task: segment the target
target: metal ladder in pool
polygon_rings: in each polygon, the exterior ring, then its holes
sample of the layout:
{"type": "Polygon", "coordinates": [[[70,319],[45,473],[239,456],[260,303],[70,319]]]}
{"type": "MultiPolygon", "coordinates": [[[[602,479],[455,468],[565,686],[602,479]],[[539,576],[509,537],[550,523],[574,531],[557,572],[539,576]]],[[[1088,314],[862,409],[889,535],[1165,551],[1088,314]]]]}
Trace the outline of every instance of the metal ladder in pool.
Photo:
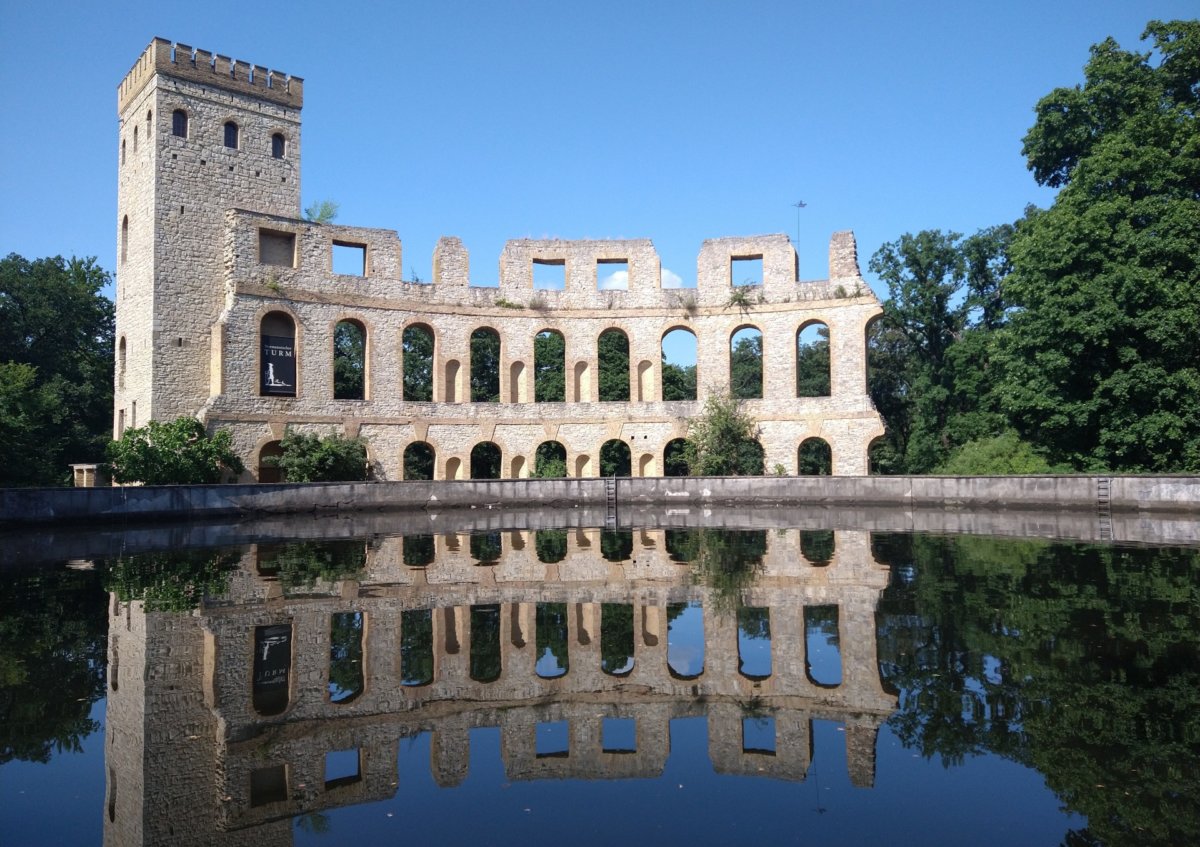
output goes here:
{"type": "Polygon", "coordinates": [[[603,479],[605,483],[606,507],[605,528],[615,529],[617,524],[617,481],[615,477],[607,477],[603,479]]]}
{"type": "Polygon", "coordinates": [[[1097,478],[1097,500],[1099,539],[1105,541],[1113,541],[1113,536],[1111,515],[1110,494],[1111,478],[1097,478]]]}

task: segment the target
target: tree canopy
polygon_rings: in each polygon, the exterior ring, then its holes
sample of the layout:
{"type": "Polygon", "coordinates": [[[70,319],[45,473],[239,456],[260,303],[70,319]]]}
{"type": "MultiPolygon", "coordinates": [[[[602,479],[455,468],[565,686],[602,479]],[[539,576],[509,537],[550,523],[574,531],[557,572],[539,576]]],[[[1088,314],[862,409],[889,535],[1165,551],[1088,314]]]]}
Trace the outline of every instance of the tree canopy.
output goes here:
{"type": "Polygon", "coordinates": [[[0,486],[63,484],[69,480],[69,462],[101,462],[112,427],[114,305],[101,293],[111,277],[91,259],[44,258],[31,261],[12,253],[0,261],[0,486]]]}
{"type": "Polygon", "coordinates": [[[244,466],[234,451],[230,432],[221,429],[209,437],[203,424],[195,418],[183,416],[171,422],[149,421],[145,427],[127,429],[119,440],[110,442],[108,453],[114,480],[121,483],[141,483],[148,485],[212,484],[221,482],[225,477],[243,472],[244,466]]]}

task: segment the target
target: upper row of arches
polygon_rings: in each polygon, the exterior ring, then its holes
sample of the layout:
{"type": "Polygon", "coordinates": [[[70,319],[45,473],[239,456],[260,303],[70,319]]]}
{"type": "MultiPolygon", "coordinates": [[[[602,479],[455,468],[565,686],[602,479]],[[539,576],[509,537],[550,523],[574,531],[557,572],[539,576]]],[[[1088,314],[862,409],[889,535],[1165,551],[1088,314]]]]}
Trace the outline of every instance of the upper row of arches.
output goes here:
{"type": "MultiPolygon", "coordinates": [[[[565,337],[560,331],[546,328],[534,335],[533,362],[518,360],[508,363],[507,397],[502,399],[501,374],[504,364],[500,332],[491,327],[479,327],[471,333],[465,362],[455,356],[439,355],[436,331],[426,324],[410,324],[401,335],[401,398],[412,402],[575,402],[686,401],[698,399],[698,386],[704,377],[698,361],[696,334],[681,326],[665,331],[660,342],[661,390],[654,391],[653,362],[643,361],[632,367],[628,335],[613,327],[601,332],[596,340],[595,373],[590,358],[568,365],[565,337]]],[[[259,338],[259,395],[295,398],[299,384],[301,352],[294,319],[287,312],[273,311],[261,318],[259,338]]],[[[349,317],[334,324],[331,358],[333,399],[370,400],[369,333],[365,322],[349,317]]],[[[826,397],[831,395],[830,332],[827,324],[814,320],[802,326],[795,335],[795,397],[826,397]]],[[[762,331],[747,324],[730,334],[728,357],[730,394],[739,400],[764,398],[765,379],[762,331]]]]}
{"type": "MultiPolygon", "coordinates": [[[[171,135],[178,138],[187,139],[193,136],[195,129],[187,111],[181,108],[172,110],[171,121],[171,135]]],[[[224,148],[235,150],[243,149],[245,141],[241,127],[235,120],[230,119],[223,122],[221,135],[224,148]]],[[[282,159],[287,157],[288,149],[287,137],[281,132],[273,132],[270,137],[268,149],[272,158],[282,159]]],[[[148,110],[145,117],[145,134],[147,138],[153,137],[153,110],[148,110]]],[[[139,125],[135,122],[131,131],[132,152],[136,153],[139,148],[139,125]]],[[[126,138],[121,139],[121,165],[125,164],[127,151],[126,138]]]]}

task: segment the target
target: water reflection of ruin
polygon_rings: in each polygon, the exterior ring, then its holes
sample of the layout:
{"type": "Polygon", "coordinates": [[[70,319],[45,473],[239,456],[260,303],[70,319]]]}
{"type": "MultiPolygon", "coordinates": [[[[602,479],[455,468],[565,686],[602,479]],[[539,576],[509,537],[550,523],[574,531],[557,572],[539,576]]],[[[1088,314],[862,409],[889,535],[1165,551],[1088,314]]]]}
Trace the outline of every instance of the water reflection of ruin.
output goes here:
{"type": "Polygon", "coordinates": [[[499,726],[505,771],[510,779],[652,777],[662,772],[669,754],[669,720],[706,715],[711,763],[717,772],[803,780],[812,758],[811,720],[844,721],[851,782],[862,787],[873,785],[876,733],[897,701],[879,682],[874,613],[889,572],[873,560],[866,532],[837,531],[818,538],[789,529],[753,533],[763,552],[757,579],[741,592],[742,613],[727,613],[728,598],[693,579],[663,530],[601,535],[600,530],[571,530],[540,538],[534,531],[376,539],[365,544],[365,567],[351,578],[288,589],[278,575],[279,551],[264,546],[246,551],[225,595],[192,614],[145,613],[139,603],[112,602],[106,843],[208,843],[220,831],[222,843],[290,843],[292,815],[387,798],[404,788],[397,766],[400,740],[429,731],[433,776],[440,785],[456,785],[468,775],[470,729],[499,726]],[[839,646],[840,669],[814,669],[807,649],[818,629],[839,646]]]}

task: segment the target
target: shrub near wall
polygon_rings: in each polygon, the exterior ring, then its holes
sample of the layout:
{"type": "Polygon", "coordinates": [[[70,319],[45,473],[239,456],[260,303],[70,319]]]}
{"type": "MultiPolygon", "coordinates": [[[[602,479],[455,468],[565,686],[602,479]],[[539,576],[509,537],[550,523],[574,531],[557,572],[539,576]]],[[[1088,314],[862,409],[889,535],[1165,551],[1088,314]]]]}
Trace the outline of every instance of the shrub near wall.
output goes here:
{"type": "Polygon", "coordinates": [[[360,438],[350,439],[336,434],[327,436],[289,431],[281,441],[282,455],[267,460],[281,468],[287,482],[350,482],[367,480],[369,473],[365,443],[360,438]]]}

